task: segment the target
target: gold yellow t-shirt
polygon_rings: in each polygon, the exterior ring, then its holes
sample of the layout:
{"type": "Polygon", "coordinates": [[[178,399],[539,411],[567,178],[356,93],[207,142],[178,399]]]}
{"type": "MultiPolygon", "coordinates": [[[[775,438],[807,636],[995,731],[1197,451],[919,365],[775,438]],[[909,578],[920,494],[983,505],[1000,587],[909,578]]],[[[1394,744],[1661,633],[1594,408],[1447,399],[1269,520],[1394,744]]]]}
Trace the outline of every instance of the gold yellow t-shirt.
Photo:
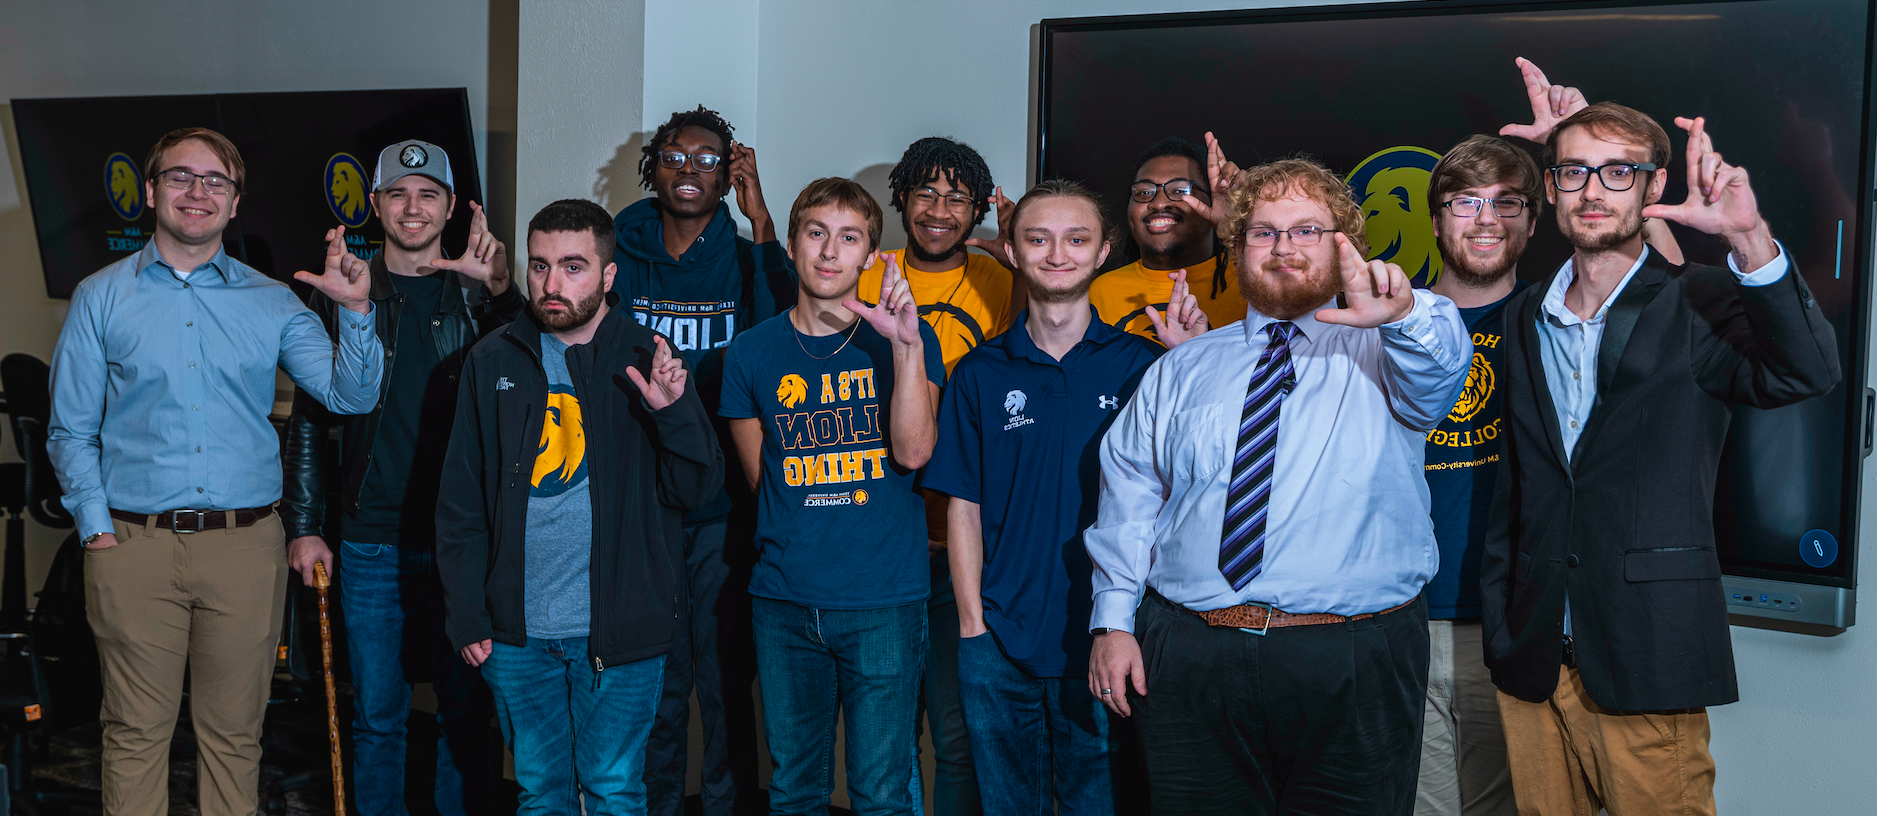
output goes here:
{"type": "MultiPolygon", "coordinates": [[[[948,375],[964,355],[979,344],[1006,331],[1015,317],[1011,309],[1013,274],[988,255],[967,252],[965,263],[953,269],[941,272],[923,272],[906,265],[903,249],[892,251],[920,308],[920,314],[939,338],[942,358],[948,375]]],[[[871,304],[879,300],[884,264],[876,260],[873,265],[862,272],[858,292],[860,299],[871,304]]]]}
{"type": "MultiPolygon", "coordinates": [[[[1122,330],[1159,343],[1144,309],[1151,303],[1163,316],[1174,285],[1168,271],[1147,269],[1139,261],[1101,274],[1091,284],[1089,293],[1092,304],[1103,321],[1122,330]]],[[[1242,292],[1236,262],[1227,262],[1221,270],[1217,261],[1209,260],[1188,268],[1188,286],[1208,320],[1210,326],[1215,329],[1244,319],[1248,308],[1242,292]]]]}

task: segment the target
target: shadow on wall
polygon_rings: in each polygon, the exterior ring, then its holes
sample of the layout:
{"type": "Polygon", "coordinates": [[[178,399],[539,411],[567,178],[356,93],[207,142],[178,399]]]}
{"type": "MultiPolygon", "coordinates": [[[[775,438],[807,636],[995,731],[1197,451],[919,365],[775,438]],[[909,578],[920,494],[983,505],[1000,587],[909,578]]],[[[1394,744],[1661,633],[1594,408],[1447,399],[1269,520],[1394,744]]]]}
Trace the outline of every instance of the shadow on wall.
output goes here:
{"type": "MultiPolygon", "coordinates": [[[[879,249],[890,250],[906,246],[907,237],[899,212],[894,209],[888,178],[895,165],[882,163],[862,168],[849,177],[871,193],[883,211],[883,227],[879,249]]],[[[781,216],[782,226],[786,230],[786,203],[781,216]]],[[[793,204],[794,194],[790,193],[787,204],[793,204]]]]}
{"type": "Polygon", "coordinates": [[[610,160],[598,169],[592,190],[593,199],[609,212],[616,213],[643,197],[642,176],[639,168],[643,155],[643,146],[649,134],[636,131],[627,142],[619,146],[610,160]]]}

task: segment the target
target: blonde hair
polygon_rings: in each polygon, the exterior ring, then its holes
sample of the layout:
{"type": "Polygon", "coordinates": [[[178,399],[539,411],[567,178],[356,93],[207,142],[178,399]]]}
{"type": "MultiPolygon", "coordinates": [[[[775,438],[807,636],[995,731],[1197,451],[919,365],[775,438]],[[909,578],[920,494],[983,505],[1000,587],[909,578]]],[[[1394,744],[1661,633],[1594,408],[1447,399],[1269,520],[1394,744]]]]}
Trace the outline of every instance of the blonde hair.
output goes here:
{"type": "Polygon", "coordinates": [[[858,183],[842,177],[824,177],[810,182],[800,193],[791,208],[788,223],[788,239],[793,243],[803,215],[807,210],[826,205],[834,205],[862,216],[868,223],[869,253],[878,249],[883,226],[883,212],[875,199],[858,183]]]}

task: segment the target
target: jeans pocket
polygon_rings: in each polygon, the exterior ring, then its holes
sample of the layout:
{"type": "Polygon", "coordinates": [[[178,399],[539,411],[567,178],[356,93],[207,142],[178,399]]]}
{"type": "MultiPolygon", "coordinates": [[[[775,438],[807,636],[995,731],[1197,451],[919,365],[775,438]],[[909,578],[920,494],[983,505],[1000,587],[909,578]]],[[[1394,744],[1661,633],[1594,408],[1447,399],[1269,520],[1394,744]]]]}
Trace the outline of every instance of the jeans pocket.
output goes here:
{"type": "Polygon", "coordinates": [[[349,553],[366,558],[375,558],[385,553],[390,545],[380,544],[365,544],[349,541],[342,541],[342,548],[349,553]]]}

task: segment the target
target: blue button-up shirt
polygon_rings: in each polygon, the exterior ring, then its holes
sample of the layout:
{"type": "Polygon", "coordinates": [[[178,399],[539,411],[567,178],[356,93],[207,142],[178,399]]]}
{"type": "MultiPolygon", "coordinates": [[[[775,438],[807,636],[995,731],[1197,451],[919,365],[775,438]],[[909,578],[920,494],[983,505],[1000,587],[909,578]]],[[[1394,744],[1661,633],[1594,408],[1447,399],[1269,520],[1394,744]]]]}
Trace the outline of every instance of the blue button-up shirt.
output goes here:
{"type": "Polygon", "coordinates": [[[274,401],[276,367],[284,369],[297,385],[336,413],[365,413],[378,399],[384,352],[370,316],[340,310],[337,352],[318,318],[285,286],[221,252],[183,279],[161,257],[153,240],[143,250],[89,276],[78,285],[52,358],[49,450],[81,537],[112,531],[110,507],[141,514],[181,509],[239,509],[272,505],[282,496],[281,442],[269,419],[274,401]]]}

